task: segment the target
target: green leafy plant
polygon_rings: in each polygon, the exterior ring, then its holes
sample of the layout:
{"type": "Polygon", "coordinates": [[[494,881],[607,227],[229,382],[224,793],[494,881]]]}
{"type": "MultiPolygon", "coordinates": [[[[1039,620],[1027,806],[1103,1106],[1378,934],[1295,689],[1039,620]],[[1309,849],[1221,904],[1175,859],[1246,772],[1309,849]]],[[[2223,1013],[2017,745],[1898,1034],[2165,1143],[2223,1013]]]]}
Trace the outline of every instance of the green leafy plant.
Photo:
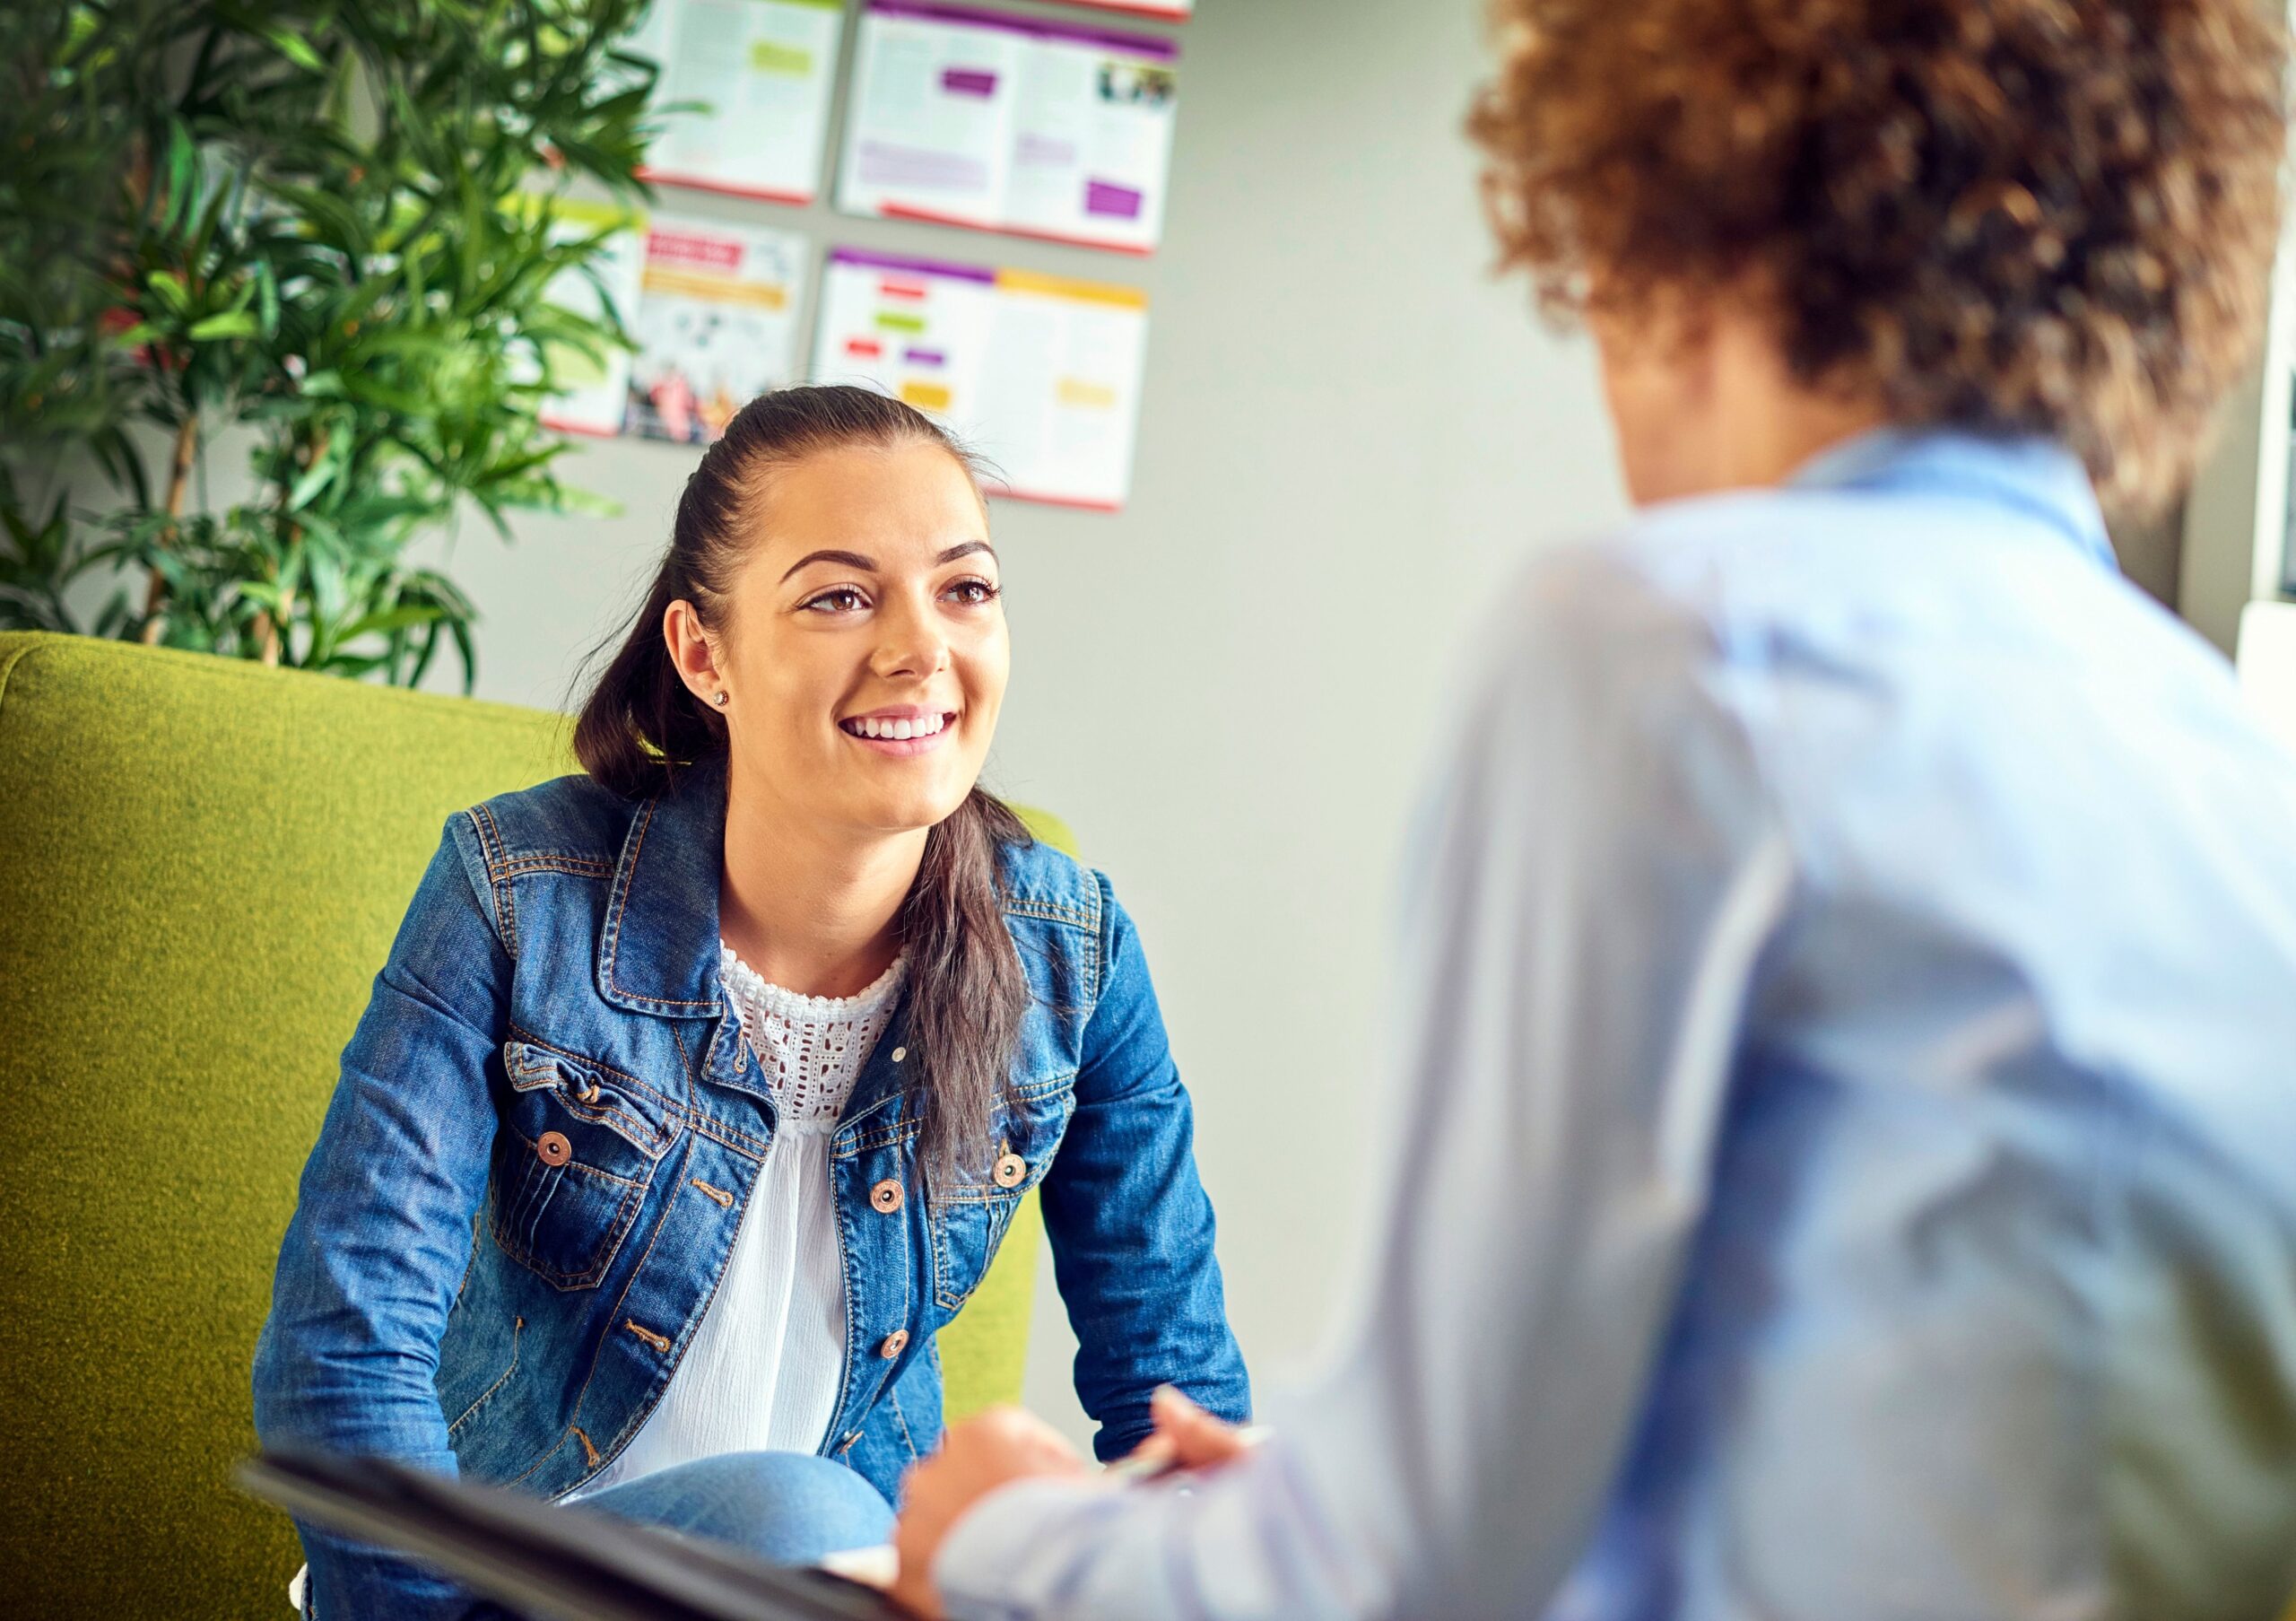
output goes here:
{"type": "Polygon", "coordinates": [[[654,65],[622,49],[647,0],[85,0],[85,4],[0,4],[0,626],[88,632],[412,684],[450,644],[471,685],[473,605],[446,575],[404,560],[412,540],[474,510],[509,538],[508,511],[596,505],[558,478],[564,443],[538,416],[568,367],[627,340],[596,267],[606,233],[572,224],[568,195],[582,186],[634,203],[648,139],[654,65]],[[552,282],[570,275],[596,285],[604,318],[577,317],[547,296],[552,282]],[[209,452],[247,463],[229,502],[208,502],[209,452]]]}

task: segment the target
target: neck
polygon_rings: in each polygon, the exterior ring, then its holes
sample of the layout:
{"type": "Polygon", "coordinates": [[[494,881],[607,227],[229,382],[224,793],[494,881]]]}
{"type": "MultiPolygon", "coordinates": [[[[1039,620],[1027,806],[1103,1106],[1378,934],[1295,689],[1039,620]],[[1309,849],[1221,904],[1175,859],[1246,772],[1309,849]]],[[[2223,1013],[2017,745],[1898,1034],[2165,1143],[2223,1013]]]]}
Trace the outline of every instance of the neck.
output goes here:
{"type": "Polygon", "coordinates": [[[1631,492],[1638,504],[1726,491],[1779,485],[1822,451],[1890,420],[1878,395],[1810,388],[1795,378],[1768,322],[1744,305],[1718,302],[1707,307],[1686,334],[1674,332],[1662,318],[1657,338],[1638,329],[1601,328],[1605,378],[1631,492]]]}
{"type": "Polygon", "coordinates": [[[1713,480],[1717,488],[1764,488],[1784,484],[1804,465],[1838,444],[1883,425],[1889,417],[1877,405],[1861,399],[1835,399],[1782,384],[1753,390],[1722,413],[1718,426],[1713,480]]]}
{"type": "Polygon", "coordinates": [[[749,967],[771,983],[804,995],[848,998],[867,988],[891,965],[900,952],[899,917],[923,859],[926,830],[883,834],[830,828],[802,816],[766,791],[730,772],[719,909],[720,935],[749,967]]]}

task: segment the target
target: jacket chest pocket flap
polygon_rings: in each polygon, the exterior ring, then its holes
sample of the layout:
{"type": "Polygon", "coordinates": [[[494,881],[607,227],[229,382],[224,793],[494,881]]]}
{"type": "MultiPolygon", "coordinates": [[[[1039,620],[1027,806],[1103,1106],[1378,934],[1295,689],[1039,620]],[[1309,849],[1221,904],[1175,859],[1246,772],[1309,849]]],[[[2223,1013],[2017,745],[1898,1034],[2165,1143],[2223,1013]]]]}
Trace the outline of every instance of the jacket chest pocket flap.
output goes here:
{"type": "Polygon", "coordinates": [[[977,1166],[968,1166],[955,1186],[939,1190],[933,1198],[935,1301],[944,1312],[954,1312],[978,1286],[994,1258],[1020,1201],[1044,1178],[1062,1139],[1074,1106],[1073,1075],[1035,1085],[998,1113],[996,1153],[977,1166]]]}
{"type": "Polygon", "coordinates": [[[683,1129],[658,1096],[612,1067],[526,1041],[507,1041],[502,1057],[512,1094],[495,1141],[490,1218],[491,1234],[504,1252],[560,1289],[593,1289],[604,1278],[638,1216],[657,1165],[683,1129]]]}

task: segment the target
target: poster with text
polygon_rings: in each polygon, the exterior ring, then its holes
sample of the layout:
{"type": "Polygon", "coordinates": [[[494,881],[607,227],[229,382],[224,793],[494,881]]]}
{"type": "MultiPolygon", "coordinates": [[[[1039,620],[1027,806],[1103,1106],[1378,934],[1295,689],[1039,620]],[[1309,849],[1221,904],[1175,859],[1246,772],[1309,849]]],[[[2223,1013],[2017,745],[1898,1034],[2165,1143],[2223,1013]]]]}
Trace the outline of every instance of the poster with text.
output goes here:
{"type": "Polygon", "coordinates": [[[1152,252],[1161,237],[1177,100],[1177,46],[1170,40],[911,0],[871,0],[861,22],[838,183],[838,206],[852,213],[967,226],[1138,254],[1152,252]]]}
{"type": "Polygon", "coordinates": [[[807,260],[806,240],[780,231],[657,216],[648,231],[638,306],[630,328],[639,348],[631,368],[625,431],[644,437],[707,445],[721,436],[731,417],[756,396],[796,380],[798,356],[796,323],[807,260]]]}
{"type": "Polygon", "coordinates": [[[1014,271],[882,256],[842,248],[832,250],[823,273],[813,373],[815,381],[863,383],[900,398],[945,423],[990,464],[994,493],[1108,512],[1120,510],[1129,493],[1147,330],[1147,297],[1137,290],[1014,271]]]}
{"type": "Polygon", "coordinates": [[[835,87],[843,18],[843,0],[657,0],[631,48],[662,65],[653,105],[666,110],[643,175],[653,181],[781,203],[805,205],[817,196],[835,87]],[[680,104],[700,104],[686,110],[666,111],[680,104]]]}
{"type": "MultiPolygon", "coordinates": [[[[603,319],[602,286],[627,327],[639,301],[646,222],[643,216],[609,205],[560,199],[553,202],[551,236],[561,240],[574,240],[603,231],[610,232],[592,266],[596,279],[578,272],[561,272],[552,278],[545,293],[550,302],[586,319],[603,319]]],[[[562,388],[538,413],[543,424],[560,431],[610,437],[622,430],[631,359],[627,349],[609,345],[595,357],[567,343],[554,346],[551,355],[552,375],[562,388]]]]}

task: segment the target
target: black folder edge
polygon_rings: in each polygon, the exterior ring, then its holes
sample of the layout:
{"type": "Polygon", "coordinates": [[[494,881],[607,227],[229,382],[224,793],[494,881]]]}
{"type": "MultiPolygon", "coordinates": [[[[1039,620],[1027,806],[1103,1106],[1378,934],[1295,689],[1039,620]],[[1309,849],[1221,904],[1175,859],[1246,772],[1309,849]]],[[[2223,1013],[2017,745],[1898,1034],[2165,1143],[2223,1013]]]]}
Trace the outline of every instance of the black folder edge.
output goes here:
{"type": "Polygon", "coordinates": [[[901,1613],[875,1592],[822,1573],[775,1566],[729,1547],[502,1488],[442,1477],[386,1460],[279,1449],[241,1463],[234,1473],[248,1495],[335,1531],[412,1556],[487,1597],[551,1621],[887,1621],[901,1613]]]}

